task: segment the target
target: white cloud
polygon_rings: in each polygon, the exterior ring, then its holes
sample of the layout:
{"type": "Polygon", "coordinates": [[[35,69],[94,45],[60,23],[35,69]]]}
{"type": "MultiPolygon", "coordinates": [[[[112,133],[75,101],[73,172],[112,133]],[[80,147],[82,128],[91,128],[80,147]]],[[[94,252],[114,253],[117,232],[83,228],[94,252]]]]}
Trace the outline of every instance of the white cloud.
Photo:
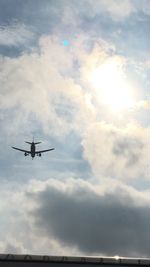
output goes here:
{"type": "Polygon", "coordinates": [[[150,7],[149,0],[141,0],[143,1],[137,0],[133,0],[135,1],[132,1],[135,7],[138,11],[142,11],[144,14],[149,15],[150,13],[150,7]]]}
{"type": "Polygon", "coordinates": [[[95,1],[89,0],[84,0],[78,5],[76,5],[76,1],[72,1],[66,4],[65,0],[64,3],[65,9],[62,9],[63,18],[62,20],[64,25],[70,23],[68,24],[79,26],[82,21],[85,17],[92,19],[98,16],[102,15],[111,17],[112,20],[120,22],[120,21],[124,21],[126,19],[131,15],[136,14],[139,12],[143,12],[144,14],[149,15],[150,11],[149,0],[123,0],[125,1],[115,0],[111,1],[107,0],[99,0],[95,1]]]}
{"type": "Polygon", "coordinates": [[[83,91],[81,86],[75,81],[70,72],[73,72],[74,67],[73,64],[77,56],[78,48],[76,52],[68,51],[59,43],[58,39],[54,38],[43,37],[40,41],[40,49],[39,53],[24,54],[20,57],[11,59],[1,57],[2,68],[1,75],[1,92],[0,90],[1,98],[0,97],[1,110],[5,113],[10,111],[10,117],[14,113],[15,122],[14,122],[12,131],[22,129],[21,124],[24,121],[24,126],[29,123],[31,114],[34,114],[34,119],[41,123],[45,132],[58,135],[58,136],[71,130],[76,128],[80,129],[84,123],[89,123],[91,117],[93,119],[94,112],[90,105],[90,103],[87,99],[87,94],[83,91]]]}
{"type": "Polygon", "coordinates": [[[112,18],[113,20],[120,21],[126,19],[131,15],[139,13],[143,12],[141,13],[148,15],[150,14],[150,9],[149,0],[123,0],[125,1],[115,0],[111,1],[107,0],[97,0],[93,5],[93,1],[89,0],[88,1],[89,5],[90,3],[91,9],[95,15],[100,14],[102,11],[105,15],[106,13],[109,14],[112,18]]]}
{"type": "Polygon", "coordinates": [[[88,161],[96,177],[100,177],[102,176],[109,177],[113,177],[117,179],[123,179],[124,181],[128,181],[128,179],[135,178],[135,179],[140,178],[150,179],[149,173],[150,169],[149,164],[149,154],[150,144],[149,140],[150,128],[144,129],[139,126],[130,125],[126,127],[119,128],[114,126],[110,124],[102,123],[96,123],[91,126],[87,132],[83,141],[84,156],[88,161]]]}
{"type": "Polygon", "coordinates": [[[11,24],[13,25],[0,26],[0,45],[7,46],[15,46],[13,47],[21,46],[25,46],[25,44],[26,44],[34,38],[34,34],[32,30],[25,25],[23,24],[11,24]]]}
{"type": "Polygon", "coordinates": [[[61,13],[62,11],[62,21],[64,25],[80,26],[80,25],[84,19],[85,18],[93,19],[97,16],[102,15],[106,15],[110,16],[113,20],[117,21],[121,21],[125,19],[132,14],[137,11],[136,5],[133,1],[129,0],[119,1],[121,0],[115,0],[111,1],[107,0],[99,0],[95,1],[89,0],[83,0],[77,5],[76,6],[76,1],[72,1],[68,2],[64,1],[64,5],[62,5],[66,8],[62,8],[61,13]]]}
{"type": "MultiPolygon", "coordinates": [[[[149,142],[147,137],[145,140],[144,133],[148,134],[149,130],[143,130],[142,137],[140,141],[141,135],[137,136],[132,129],[128,128],[123,131],[117,127],[99,123],[104,120],[107,109],[102,106],[98,102],[95,89],[90,87],[88,81],[90,73],[94,68],[110,58],[109,49],[113,45],[97,43],[91,51],[86,51],[85,46],[85,39],[75,47],[67,48],[60,44],[59,40],[53,36],[50,38],[45,36],[40,39],[39,48],[39,53],[24,54],[16,58],[11,58],[1,57],[1,85],[0,98],[2,130],[6,136],[13,138],[20,135],[20,133],[32,131],[40,126],[46,134],[61,138],[71,131],[76,131],[82,137],[84,136],[83,144],[85,159],[89,162],[92,169],[96,174],[101,173],[108,176],[112,175],[124,179],[141,175],[147,176],[149,168],[148,166],[148,159],[146,147],[149,148],[149,142]],[[112,151],[117,144],[124,147],[123,154],[116,154],[112,151]],[[79,68],[74,68],[74,61],[78,60],[79,64],[79,68]],[[111,131],[114,131],[116,137],[111,135],[111,131]],[[77,73],[74,78],[74,71],[77,73]],[[125,148],[125,142],[128,148],[125,148]],[[130,162],[135,160],[134,164],[130,162]],[[127,141],[125,141],[127,135],[127,141]]],[[[119,63],[123,65],[122,70],[126,61],[124,57],[113,56],[119,63]]],[[[110,120],[113,118],[111,113],[110,120]]],[[[126,125],[129,123],[127,119],[126,125]]]]}
{"type": "Polygon", "coordinates": [[[94,2],[90,0],[86,1],[90,4],[91,9],[91,13],[93,16],[98,15],[101,13],[108,14],[112,17],[113,20],[120,20],[124,19],[134,12],[135,10],[134,6],[133,1],[127,0],[123,1],[117,0],[112,1],[106,0],[98,0],[93,3],[94,2]]]}

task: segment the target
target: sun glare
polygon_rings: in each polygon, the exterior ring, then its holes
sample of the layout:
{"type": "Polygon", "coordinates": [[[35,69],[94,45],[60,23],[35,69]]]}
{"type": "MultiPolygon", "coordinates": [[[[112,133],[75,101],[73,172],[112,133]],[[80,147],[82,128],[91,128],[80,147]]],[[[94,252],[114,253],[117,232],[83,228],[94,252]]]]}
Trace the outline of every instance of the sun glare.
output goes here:
{"type": "Polygon", "coordinates": [[[126,79],[121,66],[120,65],[117,60],[108,60],[103,64],[101,65],[93,71],[91,76],[90,79],[90,83],[91,81],[93,87],[96,89],[100,102],[108,106],[114,111],[118,111],[126,109],[132,108],[134,104],[134,101],[131,88],[126,79]]]}

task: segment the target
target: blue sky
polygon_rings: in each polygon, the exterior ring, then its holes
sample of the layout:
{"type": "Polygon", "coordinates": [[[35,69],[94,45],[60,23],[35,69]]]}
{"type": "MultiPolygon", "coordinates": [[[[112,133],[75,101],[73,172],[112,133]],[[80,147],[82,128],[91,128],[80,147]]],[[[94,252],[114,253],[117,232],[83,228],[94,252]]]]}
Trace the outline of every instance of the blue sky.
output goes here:
{"type": "Polygon", "coordinates": [[[149,43],[150,4],[148,0],[93,0],[82,0],[77,4],[76,0],[41,1],[37,0],[20,1],[0,0],[0,123],[1,127],[0,142],[1,149],[0,162],[0,177],[1,181],[0,208],[1,221],[0,226],[0,247],[1,253],[17,253],[63,255],[74,255],[133,256],[144,257],[149,255],[150,235],[149,226],[150,194],[150,166],[149,161],[150,137],[149,117],[150,113],[149,74],[150,70],[149,43]],[[33,160],[29,157],[25,157],[21,152],[11,149],[11,145],[29,149],[25,141],[32,141],[33,137],[37,141],[42,141],[39,148],[55,147],[55,150],[33,160]]]}

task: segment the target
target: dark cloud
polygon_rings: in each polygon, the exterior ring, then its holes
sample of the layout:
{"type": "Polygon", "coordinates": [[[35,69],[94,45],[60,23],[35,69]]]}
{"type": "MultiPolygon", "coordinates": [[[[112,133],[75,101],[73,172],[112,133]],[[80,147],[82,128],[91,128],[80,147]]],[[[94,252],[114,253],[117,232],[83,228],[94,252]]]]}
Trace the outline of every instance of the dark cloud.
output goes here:
{"type": "Polygon", "coordinates": [[[137,164],[140,159],[142,150],[143,149],[143,145],[141,141],[137,139],[133,138],[122,137],[122,138],[115,140],[114,144],[113,145],[113,152],[116,156],[125,158],[127,167],[137,164]]]}
{"type": "Polygon", "coordinates": [[[33,200],[36,202],[37,208],[31,213],[34,218],[35,225],[47,236],[52,237],[65,244],[66,245],[78,248],[82,253],[91,254],[119,255],[128,256],[142,256],[149,255],[150,237],[149,230],[150,210],[150,206],[136,204],[136,201],[142,203],[142,199],[137,191],[128,189],[127,187],[119,186],[109,192],[112,185],[110,185],[105,193],[99,192],[100,193],[95,192],[89,184],[78,181],[74,183],[70,182],[70,186],[66,183],[58,184],[54,186],[50,185],[43,191],[36,193],[27,193],[28,200],[33,200]]]}

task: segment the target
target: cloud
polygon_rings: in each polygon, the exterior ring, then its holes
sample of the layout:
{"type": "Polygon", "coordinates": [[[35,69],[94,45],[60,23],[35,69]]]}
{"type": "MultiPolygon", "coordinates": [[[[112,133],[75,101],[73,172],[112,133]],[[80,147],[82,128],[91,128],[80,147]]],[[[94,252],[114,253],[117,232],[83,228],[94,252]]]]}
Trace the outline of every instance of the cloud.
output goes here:
{"type": "Polygon", "coordinates": [[[90,5],[92,9],[93,13],[93,15],[97,15],[100,13],[109,14],[113,20],[122,20],[126,18],[134,12],[135,10],[133,2],[129,0],[123,1],[116,0],[111,2],[108,0],[98,0],[93,6],[93,2],[90,0],[88,0],[88,2],[90,5]]]}
{"type": "Polygon", "coordinates": [[[134,5],[137,9],[138,10],[142,12],[147,15],[149,15],[150,13],[150,8],[149,1],[147,0],[140,1],[136,1],[134,0],[134,5]]]}
{"type": "Polygon", "coordinates": [[[140,101],[136,103],[135,108],[136,110],[136,108],[139,109],[141,108],[146,109],[150,109],[150,102],[145,100],[141,101],[140,101]]]}
{"type": "Polygon", "coordinates": [[[13,185],[12,183],[7,186],[3,186],[0,197],[1,203],[0,207],[1,223],[0,234],[1,238],[0,241],[0,245],[1,253],[29,254],[42,254],[61,255],[78,254],[75,248],[70,249],[67,244],[62,247],[60,242],[53,237],[49,238],[49,236],[42,236],[43,230],[39,231],[38,230],[33,223],[33,220],[29,211],[30,210],[35,208],[33,202],[29,201],[26,201],[26,194],[31,186],[35,185],[34,189],[37,193],[41,188],[41,186],[45,186],[47,183],[47,181],[43,182],[34,180],[34,181],[22,186],[19,184],[13,185]]]}
{"type": "Polygon", "coordinates": [[[33,40],[34,36],[34,33],[30,28],[23,24],[11,24],[13,25],[0,26],[0,45],[4,46],[13,47],[24,46],[32,40],[33,40]]]}
{"type": "Polygon", "coordinates": [[[108,183],[101,185],[98,183],[94,185],[88,182],[79,179],[75,180],[70,178],[62,182],[51,180],[44,184],[34,182],[25,194],[26,200],[28,218],[32,220],[32,226],[41,234],[42,238],[52,238],[64,246],[70,247],[70,249],[74,248],[82,254],[92,255],[93,254],[106,255],[137,256],[148,256],[149,250],[149,221],[150,205],[149,192],[139,192],[134,189],[119,183],[114,183],[111,179],[108,183]]]}
{"type": "MultiPolygon", "coordinates": [[[[13,139],[14,144],[16,137],[24,135],[31,135],[40,129],[41,133],[61,140],[70,133],[76,133],[80,138],[79,142],[83,139],[84,158],[88,161],[93,172],[96,176],[100,175],[122,179],[136,178],[142,175],[142,177],[149,177],[149,164],[148,153],[149,143],[148,138],[149,130],[143,130],[142,135],[139,134],[137,129],[134,130],[130,127],[124,130],[108,124],[98,122],[106,118],[107,109],[98,102],[98,96],[94,87],[89,86],[88,79],[95,66],[100,66],[105,60],[114,59],[123,69],[125,62],[125,58],[118,56],[110,56],[109,49],[113,47],[109,44],[99,41],[90,50],[86,48],[87,40],[83,35],[77,46],[71,47],[64,47],[56,36],[43,36],[39,42],[39,50],[28,54],[26,53],[16,58],[1,57],[1,87],[0,98],[1,114],[0,116],[2,128],[3,138],[13,139]],[[78,67],[74,64],[78,61],[78,67]],[[122,153],[118,152],[122,149],[122,153]]],[[[113,119],[111,113],[110,119],[113,119]]]]}
{"type": "Polygon", "coordinates": [[[1,244],[1,249],[2,253],[11,254],[25,254],[27,253],[27,249],[24,249],[23,244],[22,242],[16,241],[18,240],[14,237],[15,238],[8,238],[8,240],[7,240],[3,243],[2,241],[1,244]]]}
{"type": "Polygon", "coordinates": [[[79,130],[82,123],[82,121],[88,121],[93,116],[93,112],[90,107],[86,97],[85,98],[81,87],[70,73],[73,72],[75,56],[73,53],[66,51],[66,48],[61,44],[57,38],[52,38],[44,37],[40,39],[39,49],[39,53],[24,54],[19,57],[11,59],[6,57],[1,57],[2,68],[1,85],[1,108],[4,114],[10,112],[10,117],[15,113],[16,115],[15,120],[15,131],[21,129],[21,123],[29,124],[30,116],[34,118],[34,120],[41,124],[45,133],[54,133],[58,136],[71,130],[78,127],[79,130]],[[17,120],[19,122],[18,127],[16,124],[17,120]],[[22,118],[18,120],[18,116],[22,118]]]}
{"type": "Polygon", "coordinates": [[[133,1],[128,0],[121,2],[123,1],[115,0],[110,2],[109,0],[97,0],[94,4],[92,0],[83,0],[77,7],[76,2],[77,1],[73,1],[69,2],[63,1],[64,5],[60,7],[60,9],[62,13],[62,21],[64,25],[67,25],[69,22],[71,25],[75,25],[79,27],[85,19],[85,18],[92,19],[100,15],[102,16],[104,15],[110,17],[112,20],[117,21],[121,21],[125,19],[136,11],[136,8],[133,2],[133,1]]]}
{"type": "Polygon", "coordinates": [[[1,230],[1,238],[0,247],[2,252],[8,253],[12,252],[16,253],[49,254],[49,250],[54,255],[105,255],[136,256],[140,257],[149,255],[149,220],[150,202],[149,191],[140,192],[129,186],[127,186],[118,181],[111,180],[103,180],[102,184],[98,180],[86,181],[70,177],[62,181],[54,179],[50,179],[43,181],[32,180],[26,186],[22,187],[18,185],[12,194],[11,188],[1,195],[2,200],[0,212],[4,221],[1,230]]]}
{"type": "Polygon", "coordinates": [[[82,139],[84,135],[83,145],[85,158],[89,163],[94,172],[109,176],[112,168],[113,176],[122,177],[126,177],[127,174],[132,177],[140,174],[137,164],[133,164],[134,161],[147,170],[147,156],[146,158],[145,165],[143,156],[146,150],[148,139],[139,141],[140,136],[136,138],[135,145],[133,145],[134,134],[129,129],[129,136],[126,141],[125,135],[128,135],[128,131],[119,130],[117,127],[113,130],[116,134],[116,138],[110,134],[111,128],[105,132],[105,125],[96,122],[104,119],[108,110],[99,103],[97,94],[95,88],[90,87],[88,81],[91,72],[96,66],[100,66],[105,60],[112,59],[116,61],[123,69],[125,62],[125,58],[118,56],[110,56],[109,48],[116,49],[112,45],[99,41],[90,50],[86,48],[87,40],[83,35],[77,46],[71,47],[64,47],[56,36],[49,37],[45,36],[39,39],[39,50],[29,54],[25,53],[17,58],[0,57],[1,67],[1,88],[0,97],[1,115],[0,117],[4,136],[14,137],[24,133],[35,132],[40,128],[43,133],[59,138],[66,136],[71,131],[76,132],[82,139]],[[117,146],[123,146],[124,148],[122,155],[115,154],[117,146]],[[107,137],[111,141],[107,144],[107,137]],[[95,135],[95,139],[90,138],[95,135]],[[129,147],[125,149],[125,145],[129,147]],[[78,68],[76,65],[78,61],[78,68]]]}
{"type": "MultiPolygon", "coordinates": [[[[122,1],[116,0],[111,2],[108,0],[100,0],[96,2],[98,3],[97,4],[103,7],[105,9],[102,11],[105,11],[109,13],[115,21],[116,20],[121,20],[126,18],[129,16],[134,14],[135,13],[141,12],[147,15],[149,15],[150,13],[150,9],[149,0],[142,0],[144,1],[136,0],[128,0],[122,1]]],[[[92,5],[92,2],[91,3],[92,5]]]]}
{"type": "Polygon", "coordinates": [[[124,0],[126,1],[115,0],[110,2],[109,0],[98,0],[93,4],[93,0],[84,0],[79,6],[73,5],[67,7],[69,8],[71,13],[73,13],[72,10],[76,10],[75,14],[79,16],[80,17],[80,21],[86,17],[91,18],[101,15],[109,16],[112,20],[117,22],[121,22],[128,18],[130,16],[134,14],[141,13],[141,12],[147,15],[149,15],[150,11],[149,5],[149,1],[147,0],[139,1],[141,0],[124,0]]]}
{"type": "Polygon", "coordinates": [[[147,179],[150,179],[149,172],[149,149],[150,145],[148,135],[149,137],[149,128],[145,129],[137,125],[134,126],[133,124],[126,127],[116,127],[110,124],[104,123],[96,123],[91,126],[87,132],[83,141],[84,155],[85,159],[87,159],[94,173],[97,177],[101,177],[101,175],[107,177],[113,177],[117,179],[122,179],[125,181],[132,178],[136,179],[140,177],[147,179]]]}

